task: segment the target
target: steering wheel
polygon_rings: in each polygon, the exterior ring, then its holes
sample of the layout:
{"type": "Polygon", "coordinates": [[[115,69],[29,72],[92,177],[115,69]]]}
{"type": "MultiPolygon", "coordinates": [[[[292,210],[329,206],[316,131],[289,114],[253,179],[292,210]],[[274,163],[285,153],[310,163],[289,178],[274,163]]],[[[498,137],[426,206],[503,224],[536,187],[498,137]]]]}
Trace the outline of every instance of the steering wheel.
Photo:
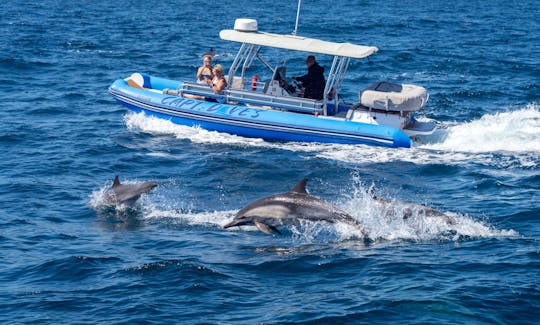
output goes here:
{"type": "Polygon", "coordinates": [[[298,95],[300,95],[303,91],[303,84],[302,82],[297,80],[293,78],[291,78],[290,88],[291,86],[294,90],[294,93],[298,95]]]}

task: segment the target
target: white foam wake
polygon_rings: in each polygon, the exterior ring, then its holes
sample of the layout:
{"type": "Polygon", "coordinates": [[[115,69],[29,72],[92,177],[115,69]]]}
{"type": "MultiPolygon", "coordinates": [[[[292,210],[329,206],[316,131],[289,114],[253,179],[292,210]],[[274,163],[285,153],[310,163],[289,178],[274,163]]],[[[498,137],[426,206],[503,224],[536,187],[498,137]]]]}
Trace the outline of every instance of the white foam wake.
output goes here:
{"type": "Polygon", "coordinates": [[[158,135],[173,135],[177,138],[182,139],[187,139],[195,143],[216,144],[221,144],[247,146],[268,146],[264,140],[255,138],[246,138],[229,134],[205,130],[198,127],[191,127],[175,124],[170,121],[146,115],[142,112],[140,113],[129,113],[123,118],[128,129],[146,132],[158,135]]]}
{"type": "Polygon", "coordinates": [[[89,197],[89,201],[88,204],[95,210],[105,205],[105,194],[107,190],[111,186],[105,186],[97,190],[92,192],[89,197]]]}
{"type": "Polygon", "coordinates": [[[200,212],[184,211],[175,209],[169,210],[161,210],[156,208],[145,216],[144,219],[150,221],[168,220],[168,222],[176,222],[177,224],[195,226],[199,225],[208,226],[217,226],[221,228],[233,219],[234,216],[237,211],[233,210],[229,211],[206,211],[200,212]]]}
{"type": "MultiPolygon", "coordinates": [[[[469,216],[448,211],[441,211],[445,215],[431,215],[425,211],[430,207],[408,202],[404,202],[393,199],[386,201],[381,201],[372,198],[368,195],[361,195],[353,198],[341,206],[364,225],[370,239],[375,240],[406,240],[417,241],[448,240],[455,241],[472,238],[511,237],[519,235],[513,230],[500,230],[493,227],[486,220],[478,220],[469,216]]],[[[342,235],[345,239],[349,234],[343,233],[342,235]]],[[[350,234],[355,237],[354,233],[350,234]]]]}
{"type": "Polygon", "coordinates": [[[470,152],[476,153],[489,152],[538,152],[540,149],[540,112],[539,107],[535,104],[530,104],[526,108],[515,111],[484,115],[479,120],[475,120],[470,122],[448,127],[443,142],[421,146],[423,148],[449,151],[470,152]]]}
{"type": "Polygon", "coordinates": [[[540,143],[540,112],[537,104],[531,104],[520,110],[487,115],[477,120],[461,124],[443,124],[435,137],[435,142],[414,144],[413,148],[385,148],[360,145],[350,145],[315,143],[281,142],[268,142],[261,139],[248,138],[191,127],[177,125],[167,120],[147,116],[143,113],[128,113],[125,117],[125,123],[129,129],[160,135],[172,135],[181,139],[187,139],[195,143],[233,145],[245,147],[260,147],[312,153],[317,157],[353,163],[373,163],[397,161],[404,161],[419,164],[441,163],[446,164],[466,164],[473,160],[476,164],[511,166],[536,167],[540,161],[539,153],[540,143]],[[499,152],[500,156],[494,156],[493,152],[499,152]]]}

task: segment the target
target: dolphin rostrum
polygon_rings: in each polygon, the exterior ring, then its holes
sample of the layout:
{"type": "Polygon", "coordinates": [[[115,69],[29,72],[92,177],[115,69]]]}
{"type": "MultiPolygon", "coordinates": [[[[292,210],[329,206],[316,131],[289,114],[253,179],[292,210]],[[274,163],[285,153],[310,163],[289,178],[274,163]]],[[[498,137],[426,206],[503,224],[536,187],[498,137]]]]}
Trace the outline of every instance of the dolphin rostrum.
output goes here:
{"type": "Polygon", "coordinates": [[[307,179],[303,178],[292,190],[286,193],[277,194],[259,199],[251,203],[239,211],[231,222],[223,227],[227,228],[245,225],[254,225],[263,233],[271,235],[273,232],[281,234],[276,226],[289,225],[297,225],[301,219],[315,222],[322,221],[331,223],[342,222],[356,226],[360,228],[364,236],[367,236],[363,226],[354,218],[345,212],[335,207],[329,203],[307,193],[306,188],[307,179]]]}
{"type": "Polygon", "coordinates": [[[116,206],[124,205],[131,206],[138,200],[140,196],[148,192],[154,188],[159,184],[153,181],[148,181],[140,183],[132,184],[121,184],[117,175],[113,182],[112,187],[105,192],[104,200],[107,205],[116,206]]]}

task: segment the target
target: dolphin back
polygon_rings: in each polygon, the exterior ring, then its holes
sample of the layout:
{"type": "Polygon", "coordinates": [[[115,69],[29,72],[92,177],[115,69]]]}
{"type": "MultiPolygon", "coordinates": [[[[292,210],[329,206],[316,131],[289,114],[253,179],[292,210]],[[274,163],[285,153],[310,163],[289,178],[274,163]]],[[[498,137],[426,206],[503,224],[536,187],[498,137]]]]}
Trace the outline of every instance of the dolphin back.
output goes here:
{"type": "Polygon", "coordinates": [[[132,184],[121,184],[118,176],[116,176],[110,189],[107,191],[105,201],[110,205],[120,205],[124,204],[130,206],[134,204],[140,197],[142,195],[150,191],[156,187],[158,183],[154,181],[148,181],[140,183],[132,184]]]}

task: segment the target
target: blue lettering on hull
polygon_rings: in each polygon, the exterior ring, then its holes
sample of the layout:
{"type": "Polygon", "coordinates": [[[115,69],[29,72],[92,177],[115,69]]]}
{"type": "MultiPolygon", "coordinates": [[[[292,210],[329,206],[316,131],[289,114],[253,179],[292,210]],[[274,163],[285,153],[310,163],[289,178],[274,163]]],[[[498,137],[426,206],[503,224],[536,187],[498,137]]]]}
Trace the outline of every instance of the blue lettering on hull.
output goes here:
{"type": "Polygon", "coordinates": [[[171,107],[182,109],[204,112],[216,112],[220,111],[223,115],[227,115],[255,119],[259,118],[261,110],[237,106],[234,106],[216,103],[209,103],[196,100],[178,97],[166,97],[161,100],[161,104],[171,107]]]}

